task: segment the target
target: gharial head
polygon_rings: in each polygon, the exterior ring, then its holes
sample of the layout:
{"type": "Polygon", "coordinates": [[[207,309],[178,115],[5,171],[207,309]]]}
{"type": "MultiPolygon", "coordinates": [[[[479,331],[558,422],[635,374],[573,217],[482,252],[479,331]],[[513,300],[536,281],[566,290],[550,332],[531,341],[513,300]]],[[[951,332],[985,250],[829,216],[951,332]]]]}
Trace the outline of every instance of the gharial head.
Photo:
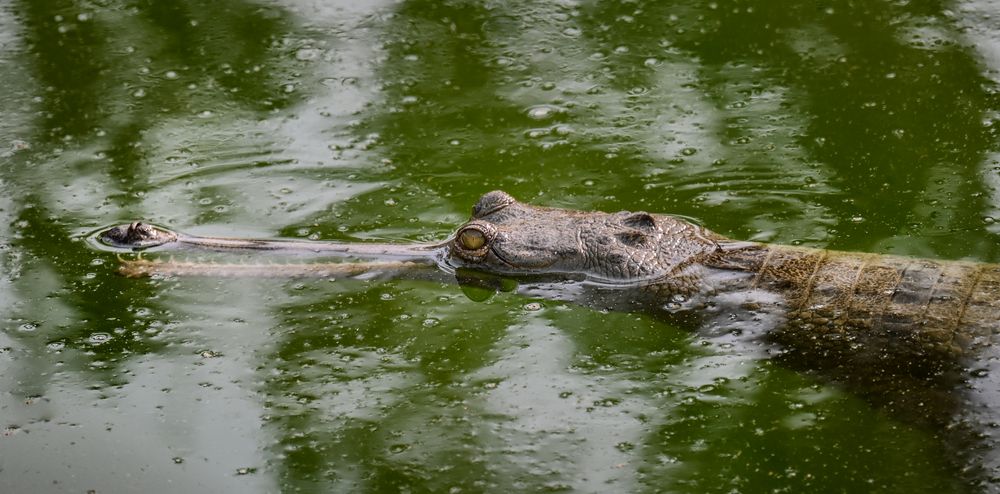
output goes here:
{"type": "Polygon", "coordinates": [[[448,258],[457,265],[509,275],[560,274],[582,276],[590,280],[609,283],[625,283],[656,280],[676,274],[678,270],[719,249],[718,241],[721,237],[701,227],[670,216],[625,211],[616,213],[588,212],[533,206],[521,203],[503,191],[492,191],[482,196],[475,205],[470,220],[458,228],[448,243],[448,258]]]}
{"type": "Polygon", "coordinates": [[[98,239],[106,245],[119,248],[140,249],[153,247],[177,240],[177,234],[168,230],[139,221],[128,224],[124,224],[107,229],[98,235],[98,239]]]}

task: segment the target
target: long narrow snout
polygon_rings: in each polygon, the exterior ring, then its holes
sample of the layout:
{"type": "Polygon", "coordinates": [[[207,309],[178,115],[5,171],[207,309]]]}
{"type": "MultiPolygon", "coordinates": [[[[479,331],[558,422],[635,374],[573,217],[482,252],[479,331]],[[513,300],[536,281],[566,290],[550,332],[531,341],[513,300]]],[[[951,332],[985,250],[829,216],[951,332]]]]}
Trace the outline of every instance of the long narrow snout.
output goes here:
{"type": "Polygon", "coordinates": [[[363,243],[347,243],[311,241],[250,239],[219,237],[200,237],[172,231],[162,227],[141,222],[134,222],[108,228],[99,232],[93,237],[101,246],[115,250],[137,251],[158,248],[185,250],[204,250],[220,252],[265,251],[278,254],[301,255],[315,254],[337,257],[383,260],[439,262],[446,243],[410,244],[363,243]]]}

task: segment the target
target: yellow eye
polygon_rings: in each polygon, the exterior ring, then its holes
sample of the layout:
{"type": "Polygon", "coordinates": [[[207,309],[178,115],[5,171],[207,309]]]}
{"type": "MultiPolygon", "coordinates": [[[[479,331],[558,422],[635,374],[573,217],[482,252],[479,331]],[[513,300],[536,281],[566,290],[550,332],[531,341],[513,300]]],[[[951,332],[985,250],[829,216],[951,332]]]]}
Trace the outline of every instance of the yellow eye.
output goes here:
{"type": "Polygon", "coordinates": [[[468,250],[476,250],[482,248],[486,241],[485,235],[478,229],[469,228],[460,233],[459,239],[462,247],[468,250]]]}

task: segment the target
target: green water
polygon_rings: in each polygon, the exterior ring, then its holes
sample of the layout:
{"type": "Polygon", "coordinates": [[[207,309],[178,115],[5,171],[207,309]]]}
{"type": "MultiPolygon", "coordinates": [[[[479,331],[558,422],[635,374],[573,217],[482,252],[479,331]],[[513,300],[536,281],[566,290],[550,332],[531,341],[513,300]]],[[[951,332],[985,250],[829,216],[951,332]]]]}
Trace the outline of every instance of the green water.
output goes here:
{"type": "Polygon", "coordinates": [[[456,286],[410,281],[174,279],[136,280],[116,276],[114,255],[93,250],[81,240],[101,226],[142,218],[189,233],[336,240],[423,241],[443,238],[465,219],[479,194],[498,188],[536,204],[582,209],[641,210],[682,214],[733,238],[938,258],[1000,262],[1000,96],[1000,9],[990,1],[602,1],[506,2],[400,1],[5,1],[0,5],[0,492],[962,492],[961,474],[935,432],[897,421],[824,380],[720,348],[687,331],[641,315],[609,313],[506,293],[473,302],[456,286]]]}

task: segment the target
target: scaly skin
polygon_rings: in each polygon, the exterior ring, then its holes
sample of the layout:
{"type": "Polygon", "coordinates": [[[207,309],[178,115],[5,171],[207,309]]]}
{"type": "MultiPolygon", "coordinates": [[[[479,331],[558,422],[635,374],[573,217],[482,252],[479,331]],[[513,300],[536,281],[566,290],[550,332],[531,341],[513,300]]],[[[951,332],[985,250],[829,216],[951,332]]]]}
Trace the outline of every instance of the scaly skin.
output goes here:
{"type": "Polygon", "coordinates": [[[352,244],[195,237],[139,223],[109,229],[98,236],[105,245],[133,250],[154,248],[233,250],[296,254],[309,253],[348,258],[354,262],[334,264],[233,265],[168,261],[123,260],[122,273],[131,276],[153,275],[354,276],[372,272],[387,276],[434,278],[428,272],[462,280],[478,280],[456,270],[467,269],[524,280],[520,291],[606,308],[645,311],[697,325],[709,337],[725,336],[742,344],[743,351],[777,357],[788,366],[820,372],[895,415],[932,426],[943,433],[973,485],[983,486],[986,478],[1000,479],[1000,444],[982,432],[1000,421],[1000,376],[1000,359],[992,338],[1000,332],[1000,265],[833,251],[735,241],[674,217],[637,212],[585,212],[524,205],[502,191],[486,193],[473,208],[473,216],[443,243],[422,245],[352,244]]]}
{"type": "MultiPolygon", "coordinates": [[[[1000,332],[1000,265],[842,252],[734,241],[677,218],[640,212],[585,212],[525,205],[500,190],[485,194],[474,207],[472,218],[444,243],[423,245],[357,244],[195,237],[138,222],[109,229],[98,235],[103,243],[116,247],[139,249],[161,246],[189,249],[265,251],[283,253],[312,253],[360,259],[436,264],[449,273],[461,266],[504,276],[584,279],[601,287],[638,290],[645,294],[637,299],[654,310],[678,295],[689,306],[728,294],[744,308],[779,313],[788,323],[779,338],[796,339],[801,330],[829,339],[876,335],[880,338],[901,339],[914,346],[914,353],[959,354],[972,346],[987,344],[993,332],[1000,332]]],[[[256,267],[233,267],[232,274],[322,276],[328,268],[275,264],[256,267]]],[[[157,264],[126,263],[126,274],[137,275],[156,273],[196,274],[200,264],[164,261],[157,264]]],[[[203,274],[221,275],[226,265],[204,264],[203,274]]],[[[347,271],[342,265],[331,271],[347,271]]]]}

